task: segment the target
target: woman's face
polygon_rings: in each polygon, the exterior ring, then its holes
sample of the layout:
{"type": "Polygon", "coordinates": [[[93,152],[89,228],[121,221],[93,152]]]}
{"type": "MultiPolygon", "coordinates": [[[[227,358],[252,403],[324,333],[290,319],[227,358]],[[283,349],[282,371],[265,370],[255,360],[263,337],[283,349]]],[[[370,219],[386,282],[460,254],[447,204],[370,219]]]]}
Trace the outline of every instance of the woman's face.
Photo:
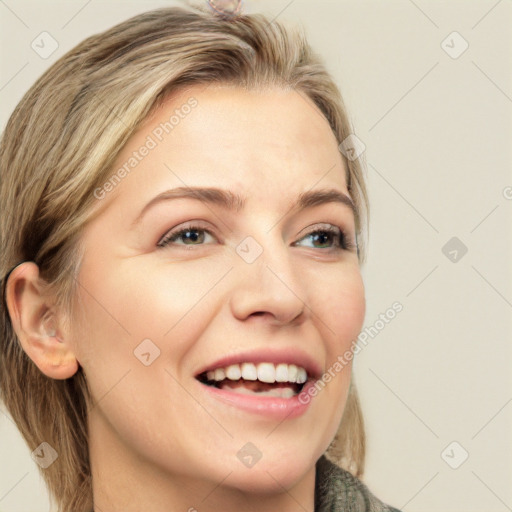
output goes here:
{"type": "Polygon", "coordinates": [[[162,105],[124,147],[112,171],[119,179],[97,191],[99,214],[84,231],[85,255],[78,279],[83,322],[73,335],[74,352],[85,372],[94,403],[89,415],[92,467],[138,466],[139,470],[177,477],[204,480],[251,491],[290,486],[306,475],[334,437],[346,403],[351,367],[334,373],[334,364],[360,332],[365,312],[364,291],[356,252],[354,214],[347,200],[333,200],[334,194],[299,203],[299,199],[326,190],[348,197],[344,164],[328,122],[304,94],[276,89],[253,93],[241,88],[212,85],[185,89],[162,105]],[[308,402],[296,394],[301,384],[287,382],[305,373],[291,364],[307,370],[308,386],[330,369],[335,377],[308,402]],[[153,200],[168,190],[168,199],[153,200]],[[243,201],[223,201],[235,195],[243,201]],[[193,192],[198,187],[216,191],[193,192]]]}

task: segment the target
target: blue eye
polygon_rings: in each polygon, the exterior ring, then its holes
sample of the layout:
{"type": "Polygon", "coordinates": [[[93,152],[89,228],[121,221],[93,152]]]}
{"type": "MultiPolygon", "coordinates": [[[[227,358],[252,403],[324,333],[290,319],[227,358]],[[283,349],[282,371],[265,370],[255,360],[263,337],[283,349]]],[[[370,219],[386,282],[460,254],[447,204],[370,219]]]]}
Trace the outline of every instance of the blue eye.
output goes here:
{"type": "Polygon", "coordinates": [[[317,229],[310,232],[293,245],[301,245],[298,243],[302,240],[310,239],[313,244],[312,248],[339,250],[354,250],[356,247],[349,237],[339,228],[333,226],[325,228],[317,229]]]}

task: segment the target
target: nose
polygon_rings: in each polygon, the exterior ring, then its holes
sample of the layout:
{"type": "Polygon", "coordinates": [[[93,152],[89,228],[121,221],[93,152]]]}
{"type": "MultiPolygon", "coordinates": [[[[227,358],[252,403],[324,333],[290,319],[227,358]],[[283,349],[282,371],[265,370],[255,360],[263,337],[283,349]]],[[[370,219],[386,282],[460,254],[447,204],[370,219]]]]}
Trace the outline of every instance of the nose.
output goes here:
{"type": "Polygon", "coordinates": [[[282,244],[273,242],[271,246],[262,247],[263,251],[255,261],[249,263],[237,254],[234,255],[236,261],[233,286],[230,296],[230,305],[232,313],[237,319],[243,321],[260,319],[260,321],[275,325],[298,324],[304,321],[306,314],[304,283],[301,283],[297,268],[293,268],[292,259],[288,249],[282,244]]]}

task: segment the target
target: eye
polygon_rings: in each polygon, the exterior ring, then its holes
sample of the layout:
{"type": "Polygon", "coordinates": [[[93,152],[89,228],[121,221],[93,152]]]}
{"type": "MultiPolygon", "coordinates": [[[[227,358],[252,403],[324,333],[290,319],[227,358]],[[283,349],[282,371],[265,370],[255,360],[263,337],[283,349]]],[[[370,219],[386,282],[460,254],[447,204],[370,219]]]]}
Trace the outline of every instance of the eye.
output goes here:
{"type": "Polygon", "coordinates": [[[304,246],[299,243],[303,240],[309,240],[313,243],[309,247],[320,249],[343,250],[355,250],[356,246],[350,237],[340,228],[330,225],[326,225],[326,227],[318,227],[307,234],[297,242],[294,245],[304,246]]]}
{"type": "MultiPolygon", "coordinates": [[[[298,241],[293,244],[293,246],[309,246],[302,243],[303,240],[310,241],[309,247],[316,249],[331,250],[356,250],[356,245],[350,236],[345,233],[341,228],[327,224],[324,226],[318,227],[308,233],[298,241]]],[[[212,243],[207,241],[208,237],[216,240],[211,231],[199,225],[190,224],[186,226],[172,231],[166,234],[156,246],[163,247],[174,245],[190,247],[212,243]]]]}
{"type": "Polygon", "coordinates": [[[212,233],[208,230],[200,226],[194,225],[190,225],[185,227],[168,233],[164,237],[157,245],[160,247],[164,247],[172,244],[188,246],[203,245],[206,237],[208,236],[213,237],[212,233]],[[182,243],[178,242],[181,238],[182,243]]]}

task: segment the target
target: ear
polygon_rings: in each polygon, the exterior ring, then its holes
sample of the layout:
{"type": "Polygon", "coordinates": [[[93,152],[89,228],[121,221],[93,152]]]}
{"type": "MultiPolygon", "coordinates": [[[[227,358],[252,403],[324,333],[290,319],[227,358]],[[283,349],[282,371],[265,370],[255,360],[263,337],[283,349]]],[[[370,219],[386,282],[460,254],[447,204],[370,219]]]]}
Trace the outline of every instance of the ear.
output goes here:
{"type": "Polygon", "coordinates": [[[43,374],[54,379],[66,379],[75,374],[78,369],[78,363],[71,346],[71,341],[64,332],[62,328],[64,319],[58,313],[48,297],[44,295],[44,282],[40,279],[38,266],[33,262],[22,262],[11,273],[6,284],[6,301],[8,310],[14,330],[20,341],[22,348],[43,374]]]}

